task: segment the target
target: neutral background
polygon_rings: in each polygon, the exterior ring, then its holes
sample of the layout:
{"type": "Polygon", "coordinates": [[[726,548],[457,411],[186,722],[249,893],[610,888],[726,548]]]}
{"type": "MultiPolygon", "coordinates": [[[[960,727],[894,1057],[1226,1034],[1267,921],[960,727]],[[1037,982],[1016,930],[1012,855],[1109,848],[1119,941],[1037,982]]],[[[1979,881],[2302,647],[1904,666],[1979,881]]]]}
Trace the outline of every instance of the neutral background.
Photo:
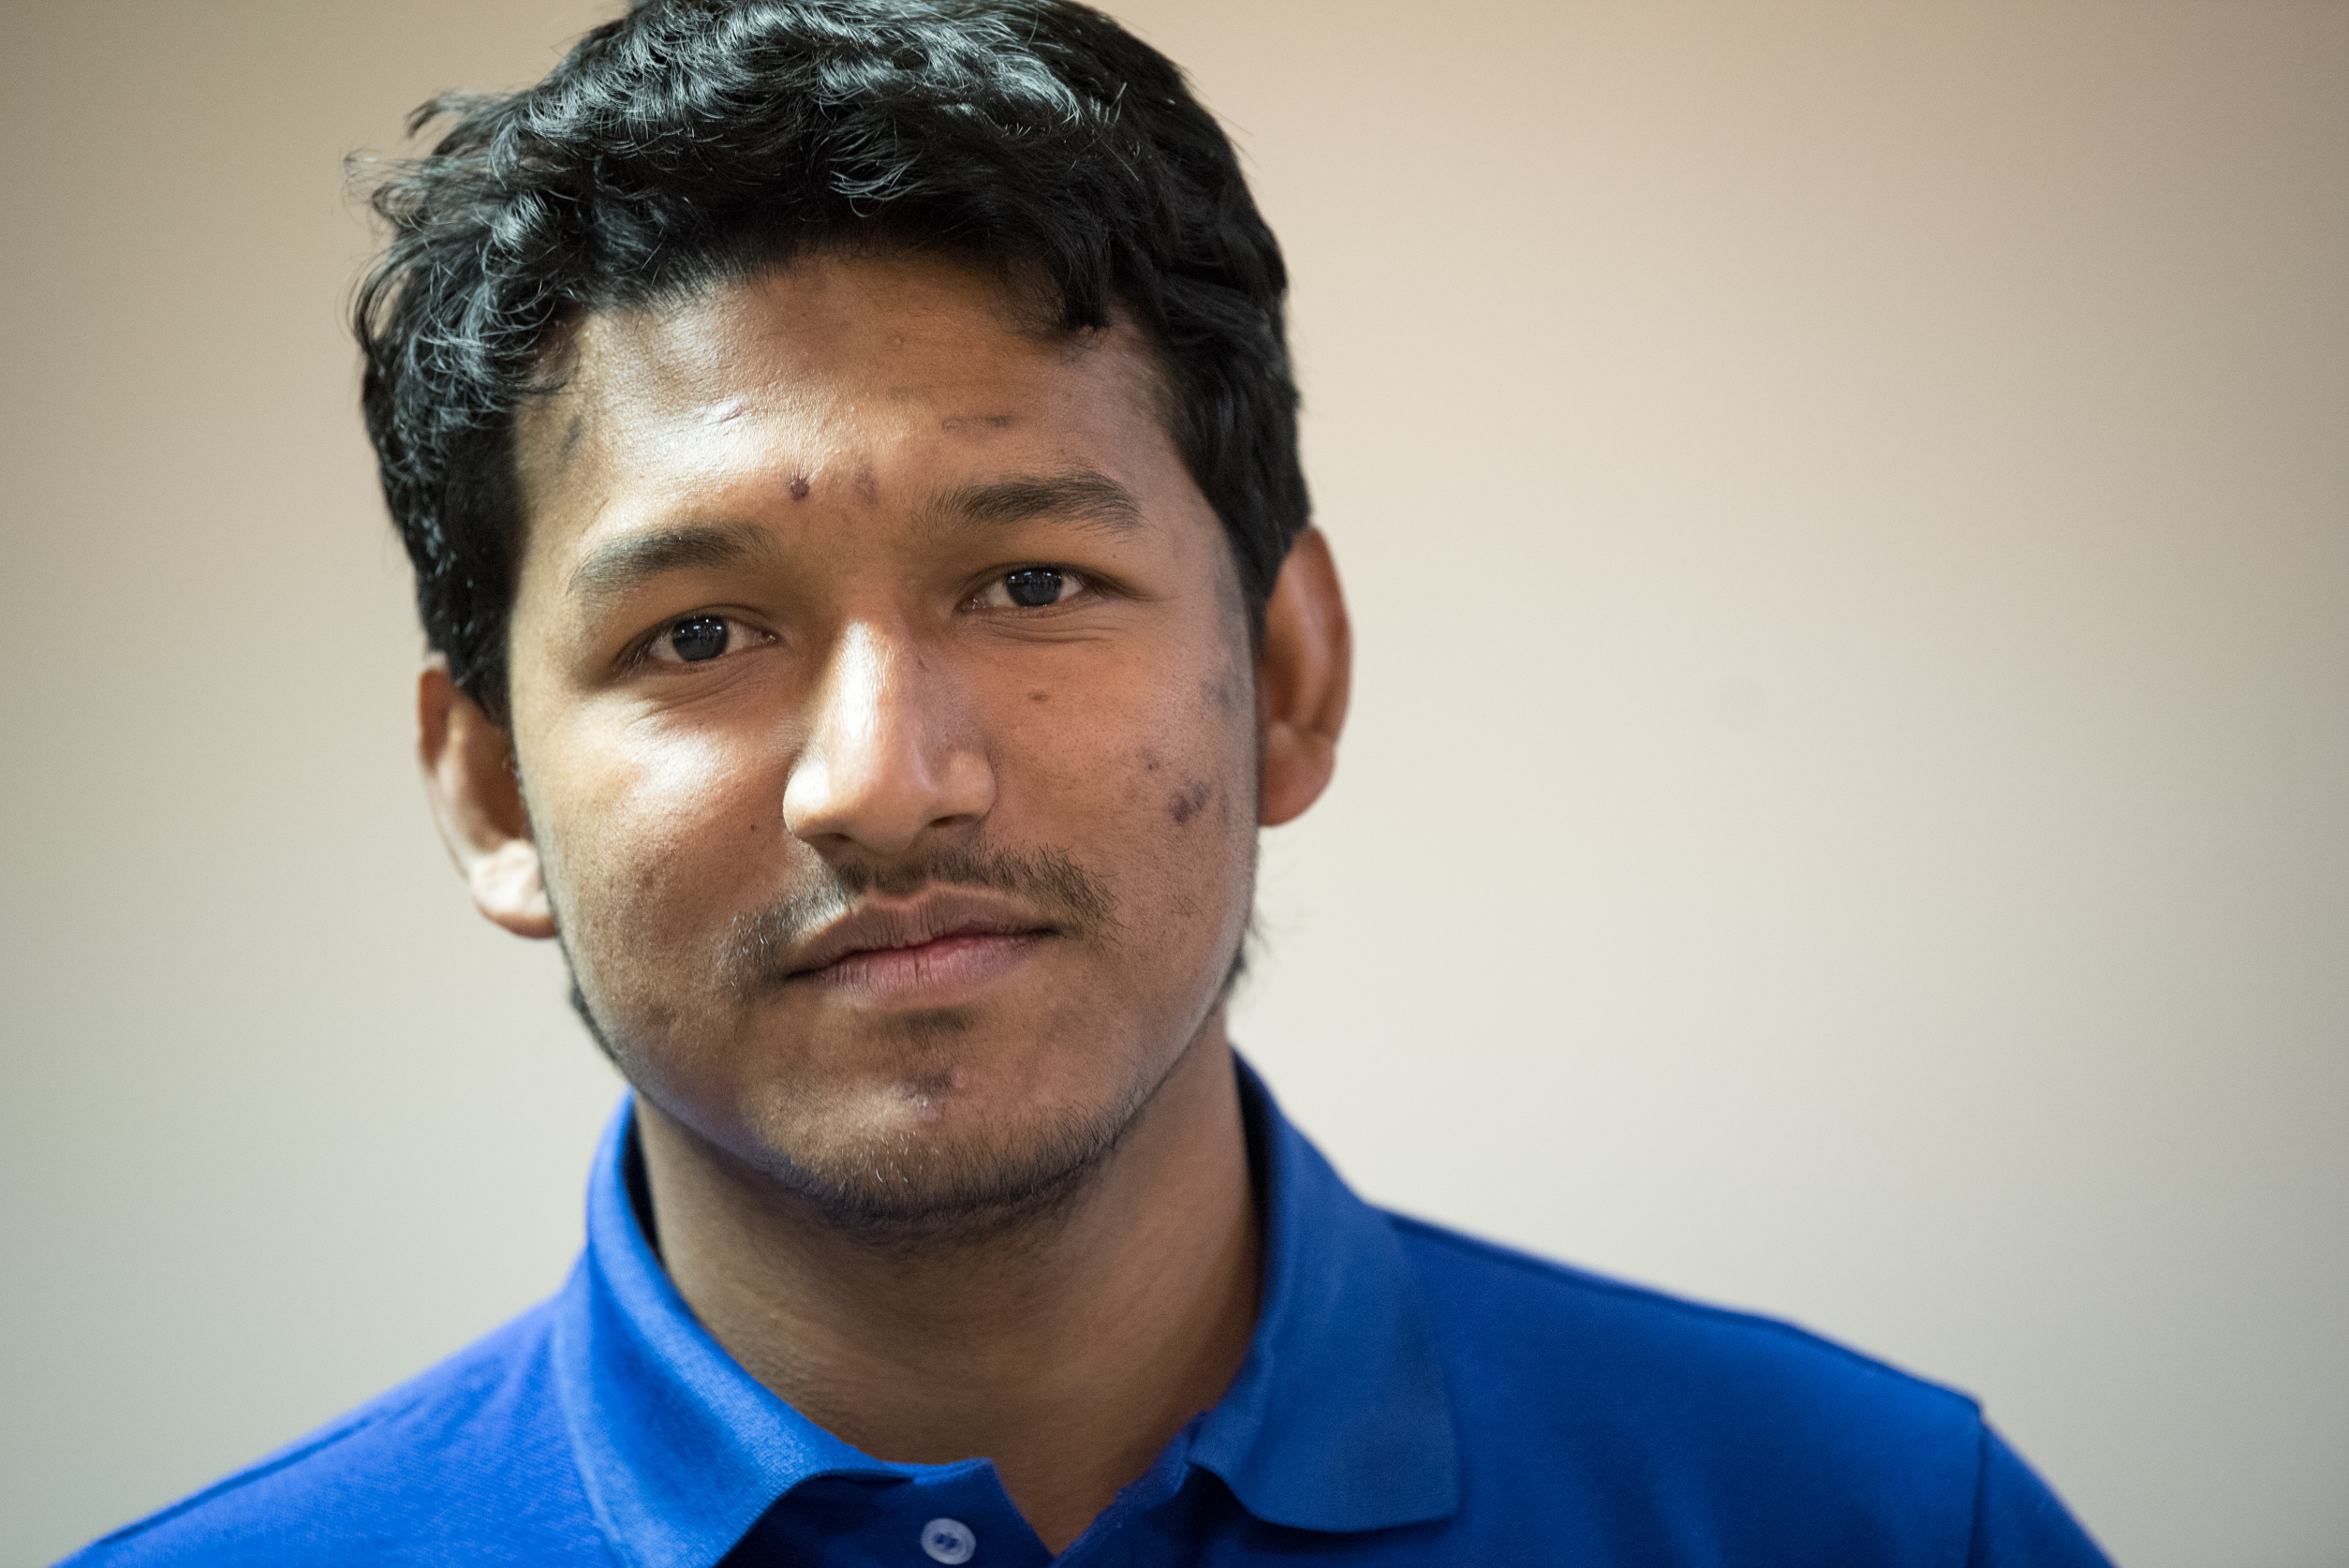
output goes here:
{"type": "MultiPolygon", "coordinates": [[[[1359,614],[1358,707],[1337,787],[1308,820],[1268,838],[1261,955],[1237,1031],[1293,1111],[1374,1198],[1641,1280],[1781,1314],[1976,1394],[2125,1564],[2280,1568],[2349,1560],[2349,5],[2266,3],[1137,0],[1117,9],[1184,63],[1234,130],[1293,263],[1310,470],[1359,614]]],[[[0,945],[0,1560],[31,1564],[197,1485],[436,1358],[555,1285],[576,1243],[583,1162],[618,1086],[567,1016],[554,961],[475,920],[435,843],[411,775],[407,710],[418,645],[357,421],[340,309],[369,235],[338,185],[347,151],[397,148],[400,115],[436,88],[526,81],[604,7],[563,0],[12,0],[5,14],[6,374],[0,945]]]]}

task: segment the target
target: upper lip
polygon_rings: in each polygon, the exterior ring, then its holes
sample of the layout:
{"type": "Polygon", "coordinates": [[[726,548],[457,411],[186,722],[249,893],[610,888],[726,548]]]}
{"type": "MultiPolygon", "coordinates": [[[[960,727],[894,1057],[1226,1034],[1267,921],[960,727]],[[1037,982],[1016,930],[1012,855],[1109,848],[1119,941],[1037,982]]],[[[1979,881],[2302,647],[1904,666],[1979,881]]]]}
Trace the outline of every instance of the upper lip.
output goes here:
{"type": "Polygon", "coordinates": [[[976,891],[942,890],[902,903],[866,904],[831,922],[791,950],[782,969],[785,980],[812,972],[855,954],[916,947],[951,937],[1020,936],[1046,934],[1052,927],[1002,896],[976,891]]]}

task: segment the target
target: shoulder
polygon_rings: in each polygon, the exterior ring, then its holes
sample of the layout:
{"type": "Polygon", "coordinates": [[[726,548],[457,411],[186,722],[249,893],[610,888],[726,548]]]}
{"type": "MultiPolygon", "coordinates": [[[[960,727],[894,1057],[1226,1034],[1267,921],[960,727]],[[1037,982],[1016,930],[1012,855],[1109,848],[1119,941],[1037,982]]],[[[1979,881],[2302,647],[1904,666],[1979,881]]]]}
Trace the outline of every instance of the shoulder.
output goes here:
{"type": "Polygon", "coordinates": [[[1779,1561],[1792,1542],[1814,1537],[1823,1561],[1854,1550],[1862,1561],[1908,1561],[1909,1550],[1968,1541],[1987,1441],[1979,1407],[1969,1397],[1908,1374],[1782,1321],[1706,1306],[1528,1255],[1417,1220],[1389,1216],[1416,1281],[1454,1399],[1462,1445],[1472,1472],[1589,1477],[1593,1505],[1626,1526],[1767,1545],[1759,1560],[1779,1561]]]}
{"type": "Polygon", "coordinates": [[[1831,1400],[1844,1416],[1872,1413],[1974,1430],[1980,1414],[1972,1398],[1902,1371],[1780,1319],[1696,1302],[1542,1258],[1407,1217],[1389,1216],[1434,1317],[1438,1334],[1471,1361],[1498,1356],[1520,1372],[1531,1370],[1523,1361],[1571,1365],[1579,1381],[1630,1377],[1650,1391],[1689,1382],[1715,1387],[1723,1373],[1736,1372],[1738,1388],[1761,1398],[1831,1400]]]}
{"type": "Polygon", "coordinates": [[[551,1310],[542,1305],[408,1382],[202,1490],[93,1544],[59,1568],[143,1568],[147,1565],[255,1561],[329,1564],[602,1560],[602,1546],[590,1520],[551,1378],[551,1310]]]}

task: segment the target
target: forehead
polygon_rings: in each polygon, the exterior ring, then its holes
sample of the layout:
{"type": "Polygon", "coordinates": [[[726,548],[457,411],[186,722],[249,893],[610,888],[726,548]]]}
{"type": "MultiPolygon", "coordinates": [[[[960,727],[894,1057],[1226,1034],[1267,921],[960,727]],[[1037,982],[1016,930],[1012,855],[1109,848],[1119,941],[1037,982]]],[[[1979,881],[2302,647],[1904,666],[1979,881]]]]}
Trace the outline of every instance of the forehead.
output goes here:
{"type": "Polygon", "coordinates": [[[535,522],[549,511],[609,510],[620,492],[752,478],[785,461],[802,477],[846,467],[869,489],[885,466],[933,466],[939,457],[1012,454],[1052,462],[1138,444],[1169,449],[1158,361],[1141,333],[1119,321],[1094,333],[1044,327],[1033,302],[1012,294],[990,274],[938,258],[892,254],[813,256],[672,304],[594,312],[562,344],[553,392],[529,399],[517,415],[517,452],[525,500],[535,522]]]}

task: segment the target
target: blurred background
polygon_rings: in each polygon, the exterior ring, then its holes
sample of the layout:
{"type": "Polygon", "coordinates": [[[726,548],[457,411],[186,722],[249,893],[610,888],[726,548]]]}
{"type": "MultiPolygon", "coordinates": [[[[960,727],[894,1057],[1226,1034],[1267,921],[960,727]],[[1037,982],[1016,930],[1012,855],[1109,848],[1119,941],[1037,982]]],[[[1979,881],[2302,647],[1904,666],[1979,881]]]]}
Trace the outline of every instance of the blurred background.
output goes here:
{"type": "MultiPolygon", "coordinates": [[[[1112,7],[1185,65],[1239,141],[1293,266],[1309,471],[1356,604],[1355,720],[1332,795],[1265,847],[1260,954],[1235,1031],[1294,1115],[1372,1198],[1644,1282],[1785,1316],[1975,1395],[2125,1565],[2349,1563],[2349,8],[2325,2],[1133,0],[1112,7]]],[[[435,840],[412,774],[408,578],[376,496],[341,316],[370,230],[341,187],[346,153],[399,150],[402,115],[435,90],[527,82],[608,7],[568,0],[8,0],[0,16],[7,244],[0,576],[0,1561],[36,1564],[213,1478],[444,1354],[555,1286],[578,1243],[584,1163],[619,1085],[569,1019],[554,958],[477,920],[435,840]]]]}

